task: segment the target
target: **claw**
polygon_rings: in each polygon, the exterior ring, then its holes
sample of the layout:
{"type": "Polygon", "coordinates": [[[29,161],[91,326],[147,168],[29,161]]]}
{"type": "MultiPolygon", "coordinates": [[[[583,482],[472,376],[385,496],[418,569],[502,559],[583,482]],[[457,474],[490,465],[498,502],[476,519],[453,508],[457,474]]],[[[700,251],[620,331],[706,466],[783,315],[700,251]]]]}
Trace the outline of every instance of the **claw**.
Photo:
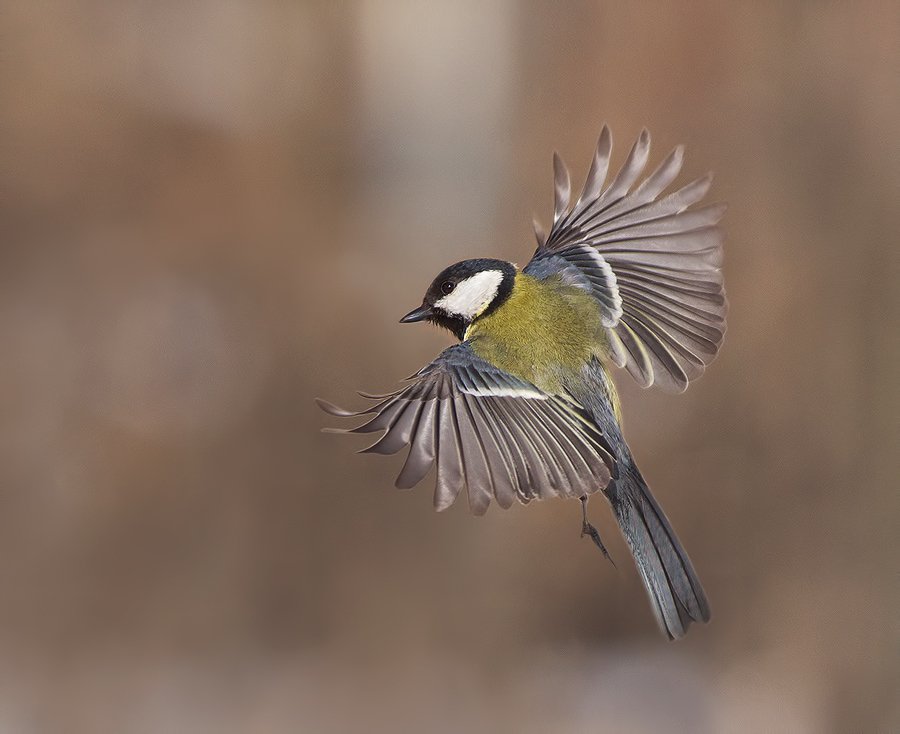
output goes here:
{"type": "Polygon", "coordinates": [[[599,533],[593,525],[584,521],[580,537],[588,535],[594,543],[601,551],[606,559],[616,568],[616,565],[602,541],[600,537],[599,533]]]}
{"type": "Polygon", "coordinates": [[[588,535],[594,543],[600,550],[604,556],[613,566],[617,568],[616,564],[611,557],[602,541],[599,533],[595,527],[587,521],[586,507],[587,509],[587,497],[583,495],[580,499],[582,506],[582,513],[583,521],[581,533],[581,537],[588,535]]]}

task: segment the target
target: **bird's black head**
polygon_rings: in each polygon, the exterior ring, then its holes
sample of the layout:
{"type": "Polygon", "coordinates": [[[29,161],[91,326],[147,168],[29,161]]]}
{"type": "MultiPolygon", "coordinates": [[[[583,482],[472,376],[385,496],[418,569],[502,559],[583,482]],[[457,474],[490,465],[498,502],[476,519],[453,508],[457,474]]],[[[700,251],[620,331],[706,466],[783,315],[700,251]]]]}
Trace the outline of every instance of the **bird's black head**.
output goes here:
{"type": "Polygon", "coordinates": [[[429,320],[448,329],[462,340],[469,325],[476,319],[491,313],[511,295],[517,268],[511,263],[499,260],[482,258],[462,261],[448,267],[436,277],[426,292],[422,305],[402,318],[401,323],[429,320]]]}

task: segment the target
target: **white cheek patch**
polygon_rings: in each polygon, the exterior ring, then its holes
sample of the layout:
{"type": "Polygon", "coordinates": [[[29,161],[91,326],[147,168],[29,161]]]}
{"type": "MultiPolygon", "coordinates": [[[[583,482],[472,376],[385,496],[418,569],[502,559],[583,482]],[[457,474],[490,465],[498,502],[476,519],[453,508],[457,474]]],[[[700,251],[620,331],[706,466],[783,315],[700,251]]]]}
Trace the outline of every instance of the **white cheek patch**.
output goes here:
{"type": "Polygon", "coordinates": [[[470,320],[479,315],[495,298],[504,276],[503,272],[496,270],[490,270],[477,273],[458,283],[453,291],[436,302],[435,306],[450,314],[470,320]]]}

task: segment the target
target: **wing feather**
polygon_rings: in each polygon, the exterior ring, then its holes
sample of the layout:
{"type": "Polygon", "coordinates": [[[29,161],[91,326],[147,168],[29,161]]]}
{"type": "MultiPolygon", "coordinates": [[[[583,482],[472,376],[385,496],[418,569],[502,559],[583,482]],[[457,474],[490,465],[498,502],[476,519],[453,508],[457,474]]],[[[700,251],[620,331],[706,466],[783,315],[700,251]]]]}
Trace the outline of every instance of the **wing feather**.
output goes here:
{"type": "Polygon", "coordinates": [[[450,507],[455,501],[466,481],[463,465],[460,442],[456,425],[455,405],[449,398],[441,401],[439,409],[440,413],[440,423],[438,449],[438,466],[434,496],[434,507],[439,511],[450,507]]]}
{"type": "MultiPolygon", "coordinates": [[[[482,404],[486,412],[490,417],[497,431],[496,435],[501,439],[509,455],[516,479],[516,495],[520,502],[528,504],[535,495],[533,489],[535,485],[533,474],[538,470],[529,466],[530,458],[521,447],[529,445],[528,440],[516,423],[509,421],[510,416],[502,413],[498,408],[495,401],[486,401],[482,404]]],[[[535,457],[534,461],[540,461],[535,457]]]]}
{"type": "Polygon", "coordinates": [[[396,483],[397,488],[404,489],[411,489],[423,479],[435,463],[436,453],[436,445],[437,413],[438,401],[435,394],[431,394],[423,405],[415,429],[416,440],[410,444],[410,450],[403,468],[397,478],[396,483]]]}
{"type": "Polygon", "coordinates": [[[474,419],[473,423],[476,427],[486,452],[491,470],[491,475],[494,495],[502,509],[508,509],[514,502],[518,493],[517,489],[518,485],[512,460],[507,449],[498,435],[497,429],[488,415],[483,403],[472,396],[466,396],[466,403],[474,419]]]}
{"type": "Polygon", "coordinates": [[[604,126],[599,137],[590,168],[581,194],[571,216],[575,218],[594,201],[598,198],[601,191],[607,175],[612,147],[611,135],[608,127],[604,126]]]}
{"type": "Polygon", "coordinates": [[[410,384],[366,410],[352,413],[320,400],[323,411],[342,417],[372,415],[366,423],[344,432],[384,432],[364,453],[392,454],[409,445],[409,452],[396,482],[398,488],[409,489],[422,480],[433,466],[437,466],[434,499],[435,509],[442,510],[452,505],[465,486],[471,509],[474,514],[484,514],[494,498],[505,509],[517,499],[524,503],[536,498],[582,496],[607,487],[615,467],[613,456],[600,429],[579,406],[566,397],[545,393],[534,385],[501,370],[476,356],[466,341],[447,350],[432,363],[414,376],[410,384]]]}
{"type": "MultiPolygon", "coordinates": [[[[559,488],[559,493],[568,498],[581,496],[580,487],[582,483],[580,477],[589,476],[590,470],[583,461],[584,469],[579,476],[579,470],[576,466],[577,460],[581,458],[577,448],[571,445],[564,437],[565,429],[562,421],[558,421],[558,415],[552,415],[549,430],[545,431],[545,439],[556,462],[556,466],[560,473],[560,477],[563,481],[559,488]]],[[[538,420],[532,405],[528,406],[531,410],[531,420],[538,420]]]]}
{"type": "Polygon", "coordinates": [[[492,470],[483,441],[469,406],[469,396],[464,394],[456,403],[457,414],[461,417],[458,424],[466,477],[470,510],[476,515],[483,515],[490,505],[494,483],[492,470]]]}
{"type": "Polygon", "coordinates": [[[554,156],[555,199],[553,228],[539,238],[538,249],[524,271],[540,279],[562,274],[565,282],[589,291],[596,301],[609,339],[609,358],[618,366],[625,367],[643,388],[654,384],[672,391],[683,391],[715,357],[724,337],[727,306],[721,270],[723,236],[718,224],[726,209],[723,203],[694,207],[708,193],[712,178],[708,174],[664,196],[679,174],[684,160],[684,147],[678,146],[645,178],[638,183],[649,159],[650,135],[643,129],[613,180],[604,188],[611,151],[609,128],[603,127],[581,196],[572,208],[568,210],[568,173],[558,156],[554,156]]]}
{"type": "Polygon", "coordinates": [[[612,474],[610,467],[615,467],[612,457],[600,442],[601,435],[581,434],[573,425],[571,421],[560,406],[555,406],[562,419],[556,423],[561,439],[565,441],[571,451],[570,456],[577,456],[580,462],[578,469],[578,475],[604,476],[612,474]]]}
{"type": "Polygon", "coordinates": [[[554,153],[553,161],[554,165],[555,202],[554,225],[563,216],[568,209],[571,191],[571,182],[568,170],[565,164],[557,153],[554,153]]]}
{"type": "MultiPolygon", "coordinates": [[[[538,455],[543,463],[546,481],[547,485],[539,496],[568,496],[570,480],[563,465],[565,460],[553,438],[542,435],[541,427],[535,422],[533,407],[530,403],[525,402],[514,405],[515,414],[523,428],[529,437],[529,444],[532,449],[540,448],[538,455]]],[[[552,427],[549,431],[545,429],[544,433],[552,434],[552,427]]]]}

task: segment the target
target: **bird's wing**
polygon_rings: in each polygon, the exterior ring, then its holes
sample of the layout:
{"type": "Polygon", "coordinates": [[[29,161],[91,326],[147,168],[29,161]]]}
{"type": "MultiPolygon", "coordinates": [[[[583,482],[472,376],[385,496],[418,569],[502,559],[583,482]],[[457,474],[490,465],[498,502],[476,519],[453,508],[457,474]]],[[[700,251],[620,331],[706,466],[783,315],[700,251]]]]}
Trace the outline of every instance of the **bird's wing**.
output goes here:
{"type": "Polygon", "coordinates": [[[622,168],[604,188],[611,152],[611,137],[607,127],[603,128],[582,193],[570,207],[570,177],[563,161],[555,154],[555,207],[553,225],[548,236],[535,224],[538,247],[525,272],[539,278],[557,276],[592,293],[598,303],[609,338],[611,358],[620,367],[625,367],[643,388],[655,385],[671,391],[682,392],[694,378],[698,378],[717,353],[725,332],[726,302],[721,271],[722,233],[717,224],[726,209],[721,203],[692,208],[707,194],[712,176],[703,177],[667,195],[662,194],[680,173],[684,151],[680,145],[648,176],[633,188],[647,164],[651,136],[645,129],[632,148],[622,168]]]}
{"type": "Polygon", "coordinates": [[[394,454],[409,444],[409,454],[395,485],[408,489],[419,483],[436,462],[437,470],[434,504],[439,511],[452,505],[463,487],[467,487],[470,509],[477,515],[485,513],[493,497],[505,509],[517,499],[525,504],[532,499],[556,496],[579,497],[605,488],[617,470],[606,439],[582,407],[567,397],[548,394],[530,383],[510,375],[476,356],[465,342],[446,349],[436,360],[412,377],[406,387],[385,396],[363,396],[378,401],[366,410],[352,413],[318,399],[319,406],[332,415],[346,417],[373,415],[365,424],[340,432],[361,433],[383,431],[383,435],[362,453],[394,454]]]}

